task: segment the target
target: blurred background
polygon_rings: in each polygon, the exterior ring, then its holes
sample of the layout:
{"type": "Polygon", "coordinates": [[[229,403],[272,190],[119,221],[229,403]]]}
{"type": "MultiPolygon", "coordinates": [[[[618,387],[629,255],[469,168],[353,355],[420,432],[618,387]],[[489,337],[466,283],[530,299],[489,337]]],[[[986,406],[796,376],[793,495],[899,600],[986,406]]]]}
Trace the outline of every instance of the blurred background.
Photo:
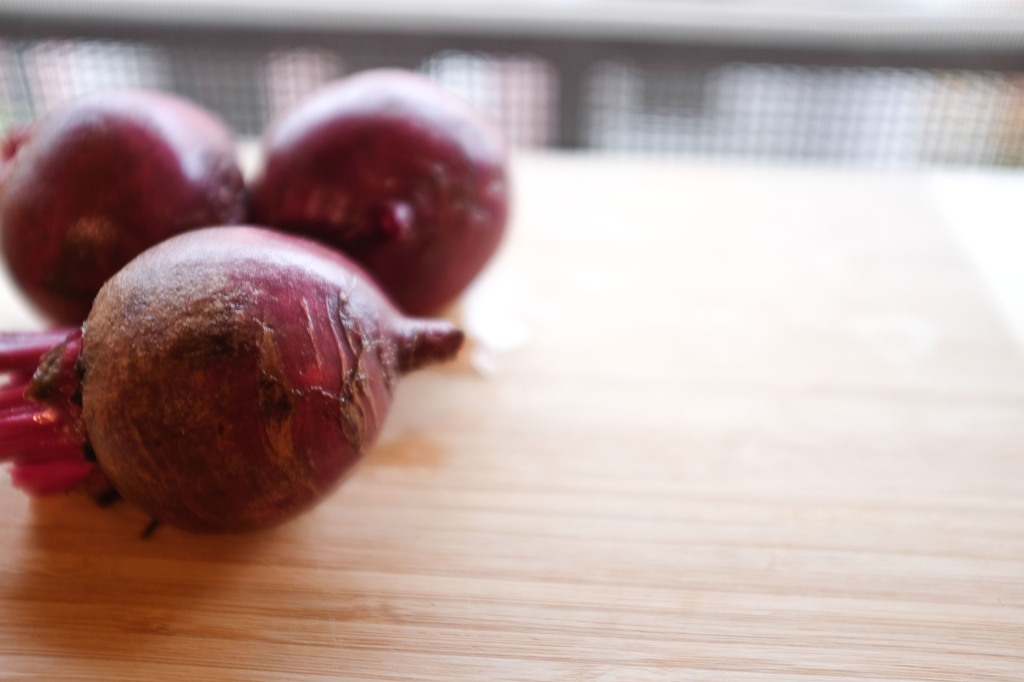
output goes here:
{"type": "Polygon", "coordinates": [[[27,121],[74,96],[111,88],[144,87],[175,91],[219,112],[242,136],[257,136],[278,113],[327,80],[370,67],[395,66],[419,70],[463,95],[496,120],[516,148],[558,147],[603,152],[817,162],[870,167],[971,166],[1019,166],[1024,164],[1024,0],[965,2],[953,0],[491,0],[150,0],[0,0],[0,130],[27,121]]]}

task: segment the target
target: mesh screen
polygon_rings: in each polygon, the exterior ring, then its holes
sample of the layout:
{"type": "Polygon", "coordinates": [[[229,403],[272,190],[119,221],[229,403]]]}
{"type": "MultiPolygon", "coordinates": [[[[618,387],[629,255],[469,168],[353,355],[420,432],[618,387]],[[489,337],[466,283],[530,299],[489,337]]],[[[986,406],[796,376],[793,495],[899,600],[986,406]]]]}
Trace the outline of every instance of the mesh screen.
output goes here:
{"type": "MultiPolygon", "coordinates": [[[[1010,73],[789,65],[731,62],[700,69],[681,62],[677,67],[644,68],[624,62],[600,61],[583,70],[583,106],[578,120],[560,122],[559,91],[564,84],[555,65],[539,56],[441,51],[419,62],[418,70],[450,87],[488,114],[517,148],[555,145],[559,129],[577,127],[587,148],[619,152],[819,161],[872,166],[929,165],[1021,165],[1024,161],[1024,73],[1010,73]]],[[[174,91],[217,111],[240,135],[258,135],[272,118],[324,82],[366,66],[394,63],[384,46],[380,54],[366,55],[306,46],[268,50],[238,47],[198,48],[115,41],[51,40],[0,42],[0,128],[24,122],[80,94],[122,87],[149,87],[174,91]]]]}
{"type": "Polygon", "coordinates": [[[773,65],[734,63],[704,71],[680,70],[653,73],[618,64],[604,64],[597,67],[589,84],[587,133],[589,146],[620,151],[798,159],[876,165],[952,164],[969,165],[1016,165],[1024,159],[1024,78],[1021,74],[773,65]]]}

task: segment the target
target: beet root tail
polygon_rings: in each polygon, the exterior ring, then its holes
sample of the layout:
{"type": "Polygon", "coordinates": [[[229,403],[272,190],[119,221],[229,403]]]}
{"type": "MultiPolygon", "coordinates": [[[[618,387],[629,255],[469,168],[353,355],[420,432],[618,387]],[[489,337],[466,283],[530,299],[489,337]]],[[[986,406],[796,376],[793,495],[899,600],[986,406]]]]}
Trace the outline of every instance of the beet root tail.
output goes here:
{"type": "Polygon", "coordinates": [[[407,319],[402,322],[402,326],[397,336],[398,354],[398,368],[401,373],[407,373],[429,365],[453,359],[461,348],[464,341],[464,332],[445,320],[407,319]]]}

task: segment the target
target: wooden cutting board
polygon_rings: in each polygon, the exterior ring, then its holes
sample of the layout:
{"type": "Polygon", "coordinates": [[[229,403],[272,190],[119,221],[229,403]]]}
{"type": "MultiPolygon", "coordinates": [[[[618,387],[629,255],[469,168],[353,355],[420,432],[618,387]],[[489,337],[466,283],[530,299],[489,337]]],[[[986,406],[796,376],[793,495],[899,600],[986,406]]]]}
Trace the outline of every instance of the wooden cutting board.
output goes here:
{"type": "MultiPolygon", "coordinates": [[[[476,340],[456,364],[410,377],[400,388],[386,432],[368,459],[330,500],[305,517],[268,532],[234,537],[193,536],[166,527],[141,540],[146,518],[124,505],[100,510],[78,495],[32,502],[2,482],[0,489],[0,679],[183,680],[578,680],[586,682],[924,680],[1024,680],[1024,364],[1006,324],[934,208],[925,176],[541,155],[517,158],[515,223],[498,263],[455,312],[476,340]]],[[[5,287],[2,329],[39,324],[5,287]]]]}

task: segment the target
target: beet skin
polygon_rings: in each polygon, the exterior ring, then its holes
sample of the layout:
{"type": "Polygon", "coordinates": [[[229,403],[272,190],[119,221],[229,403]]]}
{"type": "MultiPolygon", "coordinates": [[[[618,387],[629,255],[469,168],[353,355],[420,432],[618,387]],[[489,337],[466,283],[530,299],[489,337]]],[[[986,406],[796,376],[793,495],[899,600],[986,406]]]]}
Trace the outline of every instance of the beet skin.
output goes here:
{"type": "MultiPolygon", "coordinates": [[[[412,319],[397,313],[361,270],[337,252],[303,239],[258,228],[228,227],[192,231],[156,245],[131,262],[102,288],[80,336],[73,333],[44,359],[27,392],[48,404],[39,414],[54,414],[64,434],[84,433],[86,449],[94,454],[97,468],[120,495],[161,522],[198,531],[240,531],[273,525],[303,512],[330,493],[376,438],[389,408],[395,384],[402,373],[455,356],[463,334],[447,322],[412,319]],[[68,377],[82,386],[78,398],[68,377]]],[[[19,479],[13,436],[7,436],[6,458],[15,460],[15,481],[30,489],[44,478],[19,479]]],[[[0,446],[6,434],[0,417],[0,446]]]]}
{"type": "Polygon", "coordinates": [[[423,76],[399,70],[366,71],[326,85],[283,116],[268,132],[264,141],[265,166],[251,187],[251,222],[313,237],[341,250],[361,263],[399,307],[409,314],[430,315],[455,299],[485,266],[498,247],[507,221],[509,191],[504,142],[493,126],[465,102],[423,76]]]}
{"type": "Polygon", "coordinates": [[[191,102],[163,93],[133,90],[99,94],[76,100],[23,129],[12,131],[5,142],[0,167],[0,228],[3,252],[14,279],[36,306],[57,322],[79,324],[89,312],[94,296],[105,281],[141,251],[158,242],[189,229],[242,222],[245,216],[244,182],[237,164],[232,132],[214,115],[191,102]]]}

